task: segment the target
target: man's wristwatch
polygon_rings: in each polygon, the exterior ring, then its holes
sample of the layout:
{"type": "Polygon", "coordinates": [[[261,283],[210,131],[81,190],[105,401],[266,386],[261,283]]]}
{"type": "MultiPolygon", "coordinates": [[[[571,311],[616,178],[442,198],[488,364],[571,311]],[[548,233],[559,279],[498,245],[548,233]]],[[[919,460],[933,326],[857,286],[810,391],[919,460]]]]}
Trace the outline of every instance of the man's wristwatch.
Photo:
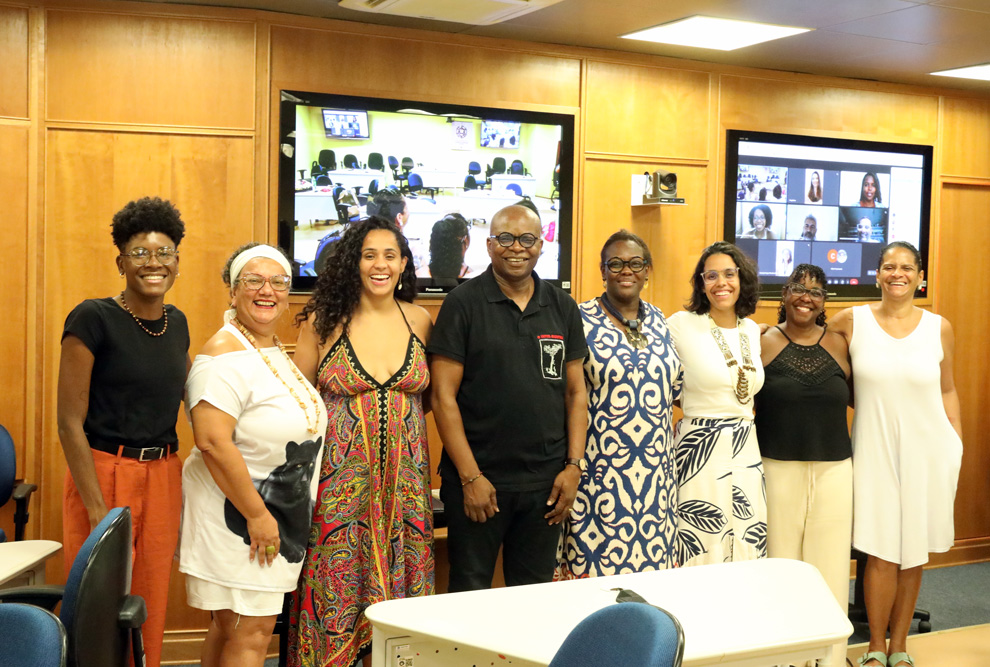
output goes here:
{"type": "Polygon", "coordinates": [[[565,466],[572,465],[577,467],[582,473],[586,471],[587,464],[584,458],[576,459],[578,458],[566,458],[564,462],[565,466]]]}

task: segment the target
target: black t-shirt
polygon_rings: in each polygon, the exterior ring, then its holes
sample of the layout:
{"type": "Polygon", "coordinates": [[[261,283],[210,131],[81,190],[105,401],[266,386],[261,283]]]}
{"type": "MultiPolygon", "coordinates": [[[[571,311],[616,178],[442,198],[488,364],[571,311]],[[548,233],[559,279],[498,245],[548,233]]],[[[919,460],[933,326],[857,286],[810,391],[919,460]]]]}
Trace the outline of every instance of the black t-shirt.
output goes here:
{"type": "Polygon", "coordinates": [[[755,401],[755,424],[762,456],[781,461],[839,461],[850,457],[852,452],[847,420],[847,407],[850,395],[845,373],[827,350],[818,343],[809,347],[791,342],[765,367],[765,382],[755,401]]]}
{"type": "MultiPolygon", "coordinates": [[[[187,322],[183,313],[172,305],[165,305],[169,325],[163,336],[153,337],[141,329],[129,313],[109,298],[85,300],[67,315],[62,337],[70,334],[78,337],[95,356],[90,383],[89,404],[84,429],[89,438],[136,447],[159,446],[177,441],[175,426],[184,389],[189,338],[187,322]]],[[[159,332],[164,326],[164,317],[156,320],[140,320],[150,331],[159,332]]]]}
{"type": "MultiPolygon", "coordinates": [[[[485,273],[456,287],[445,299],[432,333],[427,351],[464,364],[464,373],[457,396],[466,436],[481,471],[497,488],[509,491],[533,490],[549,486],[562,468],[567,449],[567,419],[565,403],[566,363],[586,356],[587,348],[578,307],[570,295],[534,276],[534,292],[524,312],[500,290],[490,266],[485,273]]],[[[439,463],[442,478],[453,483],[460,478],[445,450],[439,463]]]]}

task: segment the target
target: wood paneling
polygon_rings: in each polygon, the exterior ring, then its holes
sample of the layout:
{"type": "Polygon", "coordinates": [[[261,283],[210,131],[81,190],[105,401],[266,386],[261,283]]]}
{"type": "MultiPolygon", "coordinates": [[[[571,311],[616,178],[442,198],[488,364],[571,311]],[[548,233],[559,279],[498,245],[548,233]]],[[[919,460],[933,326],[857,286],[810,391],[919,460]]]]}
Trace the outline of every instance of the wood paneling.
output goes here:
{"type": "Polygon", "coordinates": [[[674,156],[681,158],[707,159],[709,153],[708,140],[711,115],[710,84],[711,74],[699,71],[631,66],[622,64],[590,61],[587,68],[587,80],[585,149],[589,152],[635,155],[674,156]]]}
{"type": "Polygon", "coordinates": [[[943,112],[942,134],[940,138],[940,145],[942,152],[941,172],[945,175],[984,178],[990,178],[990,100],[943,98],[942,104],[943,112]]]}
{"type": "Polygon", "coordinates": [[[250,129],[254,128],[256,84],[254,50],[255,26],[251,23],[50,10],[47,15],[47,120],[250,129]]]}
{"type": "Polygon", "coordinates": [[[942,222],[940,256],[942,260],[934,269],[941,286],[938,292],[938,311],[951,322],[955,335],[955,380],[962,407],[964,454],[957,495],[955,519],[957,539],[990,536],[990,487],[987,482],[990,469],[990,447],[987,436],[990,431],[990,414],[985,407],[990,404],[990,385],[986,373],[988,353],[987,332],[990,328],[990,296],[980,286],[980,268],[986,260],[986,251],[990,244],[990,187],[950,186],[942,188],[940,217],[942,222]]]}
{"type": "Polygon", "coordinates": [[[726,128],[772,131],[812,131],[830,136],[930,144],[936,144],[938,123],[938,98],[933,95],[885,92],[817,84],[805,78],[768,78],[722,75],[720,79],[720,126],[726,128]]]}
{"type": "Polygon", "coordinates": [[[0,6],[0,82],[0,116],[23,118],[28,116],[29,61],[28,42],[28,11],[23,8],[0,6]]]}
{"type": "Polygon", "coordinates": [[[373,35],[332,32],[276,26],[271,31],[272,64],[271,69],[274,87],[323,92],[360,93],[392,97],[509,107],[514,105],[578,107],[579,101],[580,61],[575,58],[552,57],[483,47],[373,35]]]}

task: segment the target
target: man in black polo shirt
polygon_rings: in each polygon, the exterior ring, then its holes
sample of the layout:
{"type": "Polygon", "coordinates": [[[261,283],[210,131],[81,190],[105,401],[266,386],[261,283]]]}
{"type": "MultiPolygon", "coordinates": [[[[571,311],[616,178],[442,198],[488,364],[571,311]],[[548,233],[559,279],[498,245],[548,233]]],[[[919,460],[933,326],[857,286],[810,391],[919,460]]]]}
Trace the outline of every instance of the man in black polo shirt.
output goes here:
{"type": "Polygon", "coordinates": [[[487,246],[492,264],[485,273],[457,287],[445,299],[430,340],[433,409],[444,448],[440,466],[443,499],[448,522],[449,592],[489,588],[499,550],[503,546],[503,572],[507,586],[551,581],[562,520],[568,515],[581,474],[587,425],[583,362],[587,349],[578,308],[569,295],[542,280],[532,271],[542,251],[541,226],[538,217],[526,207],[516,205],[502,209],[493,218],[487,246]]]}

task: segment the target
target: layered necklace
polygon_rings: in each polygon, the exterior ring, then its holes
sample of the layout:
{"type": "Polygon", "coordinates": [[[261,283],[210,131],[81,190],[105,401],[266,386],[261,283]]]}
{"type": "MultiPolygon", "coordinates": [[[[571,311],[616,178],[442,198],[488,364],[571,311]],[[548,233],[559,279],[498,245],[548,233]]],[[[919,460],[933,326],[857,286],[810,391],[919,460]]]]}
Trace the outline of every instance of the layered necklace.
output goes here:
{"type": "Polygon", "coordinates": [[[298,383],[306,388],[314,409],[314,421],[310,420],[307,406],[294,389],[281,376],[271,361],[258,344],[254,336],[235,316],[231,321],[241,333],[251,344],[261,357],[273,374],[286,388],[302,410],[306,419],[307,431],[312,434],[317,434],[317,427],[319,423],[319,416],[320,406],[314,391],[291,360],[277,336],[273,336],[273,342],[289,365],[298,383]]]}
{"type": "Polygon", "coordinates": [[[164,305],[162,306],[163,310],[164,324],[163,329],[159,332],[154,332],[147,328],[142,322],[131,310],[128,306],[124,295],[124,291],[120,292],[121,304],[126,312],[131,315],[131,316],[142,330],[152,337],[161,337],[166,331],[168,326],[167,311],[164,305]]]}
{"type": "Polygon", "coordinates": [[[601,295],[601,302],[606,311],[622,323],[625,328],[625,334],[628,341],[634,349],[645,349],[648,344],[648,339],[642,331],[642,325],[645,315],[645,308],[642,300],[640,300],[636,319],[631,320],[624,317],[609,299],[606,292],[601,295]]]}
{"type": "Polygon", "coordinates": [[[721,330],[709,313],[708,316],[711,332],[724,357],[726,365],[730,373],[730,383],[734,381],[734,393],[739,403],[744,404],[750,399],[750,380],[747,373],[756,371],[751,354],[749,339],[743,328],[743,321],[737,317],[736,326],[739,335],[742,358],[742,365],[737,361],[727,343],[721,330]],[[732,370],[735,365],[736,373],[732,370]]]}

